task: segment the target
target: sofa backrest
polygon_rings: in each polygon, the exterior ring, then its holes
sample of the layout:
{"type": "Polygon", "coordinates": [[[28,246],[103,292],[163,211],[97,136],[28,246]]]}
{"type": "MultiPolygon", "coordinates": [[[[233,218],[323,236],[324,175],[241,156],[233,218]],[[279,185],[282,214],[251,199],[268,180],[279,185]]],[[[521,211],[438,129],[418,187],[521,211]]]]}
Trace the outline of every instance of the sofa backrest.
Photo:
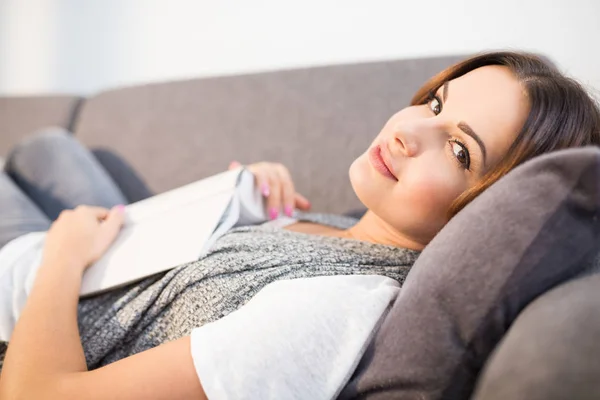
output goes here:
{"type": "Polygon", "coordinates": [[[18,141],[40,129],[52,126],[58,126],[66,129],[70,129],[75,114],[82,98],[73,96],[26,96],[21,97],[0,97],[0,157],[4,157],[7,153],[18,141]]]}
{"type": "Polygon", "coordinates": [[[390,116],[407,105],[414,92],[430,77],[463,57],[456,56],[321,67],[143,85],[106,91],[85,101],[75,127],[75,135],[89,147],[110,149],[129,162],[155,192],[161,192],[225,170],[233,159],[246,164],[265,160],[280,162],[289,168],[297,189],[313,203],[313,210],[321,212],[342,212],[361,206],[349,183],[348,169],[353,160],[365,151],[390,116]]]}

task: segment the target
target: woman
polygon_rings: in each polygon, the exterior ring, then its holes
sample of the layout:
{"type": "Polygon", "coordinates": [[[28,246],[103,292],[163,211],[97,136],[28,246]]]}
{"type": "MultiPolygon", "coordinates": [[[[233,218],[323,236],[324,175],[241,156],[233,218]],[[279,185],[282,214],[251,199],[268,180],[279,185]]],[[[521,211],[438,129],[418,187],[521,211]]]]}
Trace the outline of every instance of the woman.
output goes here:
{"type": "MultiPolygon", "coordinates": [[[[82,271],[105,252],[118,233],[123,220],[122,208],[83,207],[61,213],[48,232],[35,282],[12,335],[0,381],[1,398],[121,398],[125,399],[228,398],[334,398],[360,359],[364,347],[419,252],[462,207],[514,167],[535,156],[558,149],[600,143],[600,112],[582,88],[534,56],[513,53],[493,53],[468,59],[434,77],[417,92],[410,106],[393,115],[365,153],[355,160],[349,170],[351,185],[368,211],[359,221],[301,213],[298,219],[276,219],[265,226],[235,228],[219,239],[205,258],[136,284],[77,303],[82,271]]],[[[292,207],[308,209],[307,200],[296,194],[287,170],[278,164],[260,163],[249,166],[268,201],[273,219],[281,209],[288,215],[292,207]]]]}

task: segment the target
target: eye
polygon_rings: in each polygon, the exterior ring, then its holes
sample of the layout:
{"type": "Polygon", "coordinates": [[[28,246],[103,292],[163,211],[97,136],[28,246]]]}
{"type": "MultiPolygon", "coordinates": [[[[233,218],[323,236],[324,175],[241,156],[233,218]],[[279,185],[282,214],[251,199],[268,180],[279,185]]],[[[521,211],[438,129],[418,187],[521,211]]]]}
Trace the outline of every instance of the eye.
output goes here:
{"type": "Polygon", "coordinates": [[[440,98],[436,95],[432,95],[429,100],[427,104],[431,111],[436,115],[440,114],[442,110],[442,103],[440,98]]]}
{"type": "Polygon", "coordinates": [[[466,145],[457,140],[454,139],[450,141],[450,145],[454,156],[459,164],[460,167],[469,170],[470,168],[470,155],[466,145]]]}

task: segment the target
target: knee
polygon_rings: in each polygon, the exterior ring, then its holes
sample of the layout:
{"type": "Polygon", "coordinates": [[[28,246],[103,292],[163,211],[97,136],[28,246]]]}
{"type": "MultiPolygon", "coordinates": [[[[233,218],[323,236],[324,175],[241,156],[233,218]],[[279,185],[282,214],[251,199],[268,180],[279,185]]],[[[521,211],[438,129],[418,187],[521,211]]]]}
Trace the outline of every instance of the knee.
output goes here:
{"type": "Polygon", "coordinates": [[[56,153],[68,146],[76,140],[66,129],[59,127],[49,127],[38,131],[28,136],[14,147],[9,153],[6,158],[6,168],[9,172],[16,167],[22,162],[29,162],[36,159],[42,160],[46,158],[50,155],[59,155],[56,153]]]}
{"type": "Polygon", "coordinates": [[[488,361],[481,375],[473,398],[479,400],[502,399],[539,399],[552,400],[577,398],[578,399],[594,399],[600,391],[600,340],[600,273],[574,280],[560,286],[536,300],[521,313],[488,361]]]}
{"type": "Polygon", "coordinates": [[[61,127],[49,127],[37,131],[18,144],[16,148],[28,148],[35,147],[52,145],[56,143],[61,144],[74,140],[74,138],[70,132],[61,127]]]}

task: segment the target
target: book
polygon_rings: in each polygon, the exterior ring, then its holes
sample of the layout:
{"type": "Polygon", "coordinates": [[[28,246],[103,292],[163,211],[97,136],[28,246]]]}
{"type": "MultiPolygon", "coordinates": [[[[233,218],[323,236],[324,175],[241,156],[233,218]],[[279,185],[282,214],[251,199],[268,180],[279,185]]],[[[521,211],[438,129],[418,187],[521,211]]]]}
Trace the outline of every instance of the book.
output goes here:
{"type": "Polygon", "coordinates": [[[255,224],[267,221],[263,196],[254,183],[254,175],[242,166],[126,206],[124,224],[115,241],[101,259],[89,267],[83,274],[80,297],[84,297],[97,294],[129,284],[158,273],[167,271],[179,265],[199,259],[212,245],[216,240],[234,226],[255,224]]]}

